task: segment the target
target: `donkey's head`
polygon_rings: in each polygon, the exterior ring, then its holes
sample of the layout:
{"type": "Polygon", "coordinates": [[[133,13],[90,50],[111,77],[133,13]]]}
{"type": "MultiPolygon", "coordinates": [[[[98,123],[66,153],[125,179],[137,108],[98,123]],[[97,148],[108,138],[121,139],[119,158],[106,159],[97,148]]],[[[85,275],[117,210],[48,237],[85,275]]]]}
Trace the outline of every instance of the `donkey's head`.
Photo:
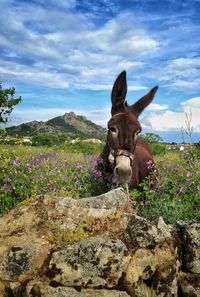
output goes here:
{"type": "Polygon", "coordinates": [[[111,97],[112,103],[112,107],[111,112],[112,116],[108,123],[108,144],[110,152],[109,161],[114,164],[114,172],[118,179],[119,183],[129,183],[131,179],[132,173],[132,169],[131,165],[133,160],[135,156],[134,153],[136,145],[138,132],[139,133],[142,129],[138,119],[139,116],[146,106],[148,106],[152,100],[158,88],[157,86],[152,89],[149,93],[144,96],[135,103],[133,105],[129,106],[125,100],[127,89],[126,77],[126,73],[124,70],[117,78],[114,84],[111,97]]]}

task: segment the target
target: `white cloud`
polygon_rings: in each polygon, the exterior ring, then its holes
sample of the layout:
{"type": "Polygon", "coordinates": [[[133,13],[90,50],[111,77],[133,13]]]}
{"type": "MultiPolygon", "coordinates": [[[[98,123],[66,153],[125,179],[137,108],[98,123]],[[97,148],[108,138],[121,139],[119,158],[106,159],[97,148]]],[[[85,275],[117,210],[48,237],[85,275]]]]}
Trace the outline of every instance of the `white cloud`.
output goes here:
{"type": "Polygon", "coordinates": [[[150,104],[147,108],[146,111],[159,111],[168,109],[168,105],[164,104],[161,104],[154,103],[150,104]]]}
{"type": "Polygon", "coordinates": [[[181,104],[184,106],[188,106],[188,105],[192,107],[195,107],[200,108],[200,97],[196,97],[189,99],[181,104]]]}
{"type": "MultiPolygon", "coordinates": [[[[74,88],[81,85],[85,88],[94,90],[103,89],[105,85],[111,85],[116,75],[124,69],[133,71],[133,72],[144,67],[144,63],[140,61],[141,55],[151,54],[158,49],[158,42],[147,33],[144,29],[137,27],[131,14],[120,14],[104,24],[98,27],[92,23],[87,16],[72,9],[75,5],[75,0],[65,1],[58,1],[50,0],[47,11],[43,0],[39,0],[34,3],[29,2],[21,4],[20,3],[14,8],[7,5],[6,1],[1,3],[0,9],[7,13],[1,14],[0,23],[1,28],[0,41],[0,46],[6,50],[6,56],[12,59],[12,65],[6,62],[0,61],[1,70],[0,79],[4,80],[8,79],[26,81],[45,86],[65,88],[71,86],[74,88]],[[29,56],[33,60],[30,65],[29,56]]],[[[135,90],[144,89],[143,87],[132,86],[129,90],[135,90]]]]}
{"type": "Polygon", "coordinates": [[[147,77],[153,79],[155,79],[161,82],[163,87],[169,87],[174,89],[185,90],[200,90],[200,82],[199,73],[200,61],[200,57],[194,57],[190,58],[180,58],[172,60],[167,61],[164,66],[162,63],[162,66],[157,66],[155,69],[151,70],[144,75],[147,77]]]}
{"type": "Polygon", "coordinates": [[[93,41],[93,44],[98,48],[108,53],[118,55],[131,57],[134,55],[141,55],[151,53],[158,49],[159,45],[157,41],[150,37],[143,29],[136,26],[132,20],[132,15],[129,13],[125,14],[122,14],[117,17],[106,23],[104,27],[100,29],[95,32],[91,32],[90,36],[93,41]]]}
{"type": "Polygon", "coordinates": [[[161,111],[158,113],[153,111],[149,113],[145,112],[145,114],[142,118],[142,122],[144,123],[145,128],[161,131],[175,130],[179,130],[183,127],[184,128],[186,128],[186,114],[189,116],[191,112],[191,125],[193,128],[195,132],[200,132],[200,97],[196,97],[187,100],[182,103],[182,110],[178,112],[169,109],[161,111]]]}
{"type": "Polygon", "coordinates": [[[11,80],[15,79],[17,81],[22,81],[36,83],[34,84],[45,86],[52,88],[68,88],[69,84],[67,80],[67,77],[65,76],[61,73],[59,73],[52,69],[47,66],[49,65],[42,65],[35,67],[31,67],[21,64],[14,64],[10,62],[5,62],[1,60],[0,61],[0,77],[4,78],[5,77],[10,78],[11,80]]]}
{"type": "MultiPolygon", "coordinates": [[[[142,124],[142,128],[151,131],[153,130],[158,131],[172,131],[179,130],[179,132],[182,127],[186,127],[185,121],[186,119],[186,113],[189,115],[191,111],[192,116],[191,121],[191,125],[194,129],[194,132],[200,132],[200,122],[199,118],[200,110],[200,97],[196,97],[187,100],[182,103],[182,109],[180,112],[176,112],[169,109],[167,105],[151,104],[142,115],[140,120],[142,124]]],[[[72,111],[72,110],[64,108],[21,108],[17,107],[13,112],[9,126],[13,125],[17,125],[21,123],[36,120],[41,121],[45,121],[50,119],[54,117],[63,115],[64,113],[72,111]]],[[[76,114],[85,116],[87,118],[97,124],[106,127],[107,123],[111,116],[110,108],[96,109],[84,110],[76,109],[72,109],[76,114]]]]}

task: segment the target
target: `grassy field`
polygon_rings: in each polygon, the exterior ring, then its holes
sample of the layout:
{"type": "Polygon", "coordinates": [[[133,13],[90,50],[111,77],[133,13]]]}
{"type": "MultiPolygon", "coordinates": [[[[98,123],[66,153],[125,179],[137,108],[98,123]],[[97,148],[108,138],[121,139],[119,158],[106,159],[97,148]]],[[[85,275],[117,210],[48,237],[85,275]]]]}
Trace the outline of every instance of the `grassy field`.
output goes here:
{"type": "MultiPolygon", "coordinates": [[[[67,196],[79,198],[100,194],[117,185],[112,183],[112,179],[105,179],[105,175],[101,170],[102,160],[97,156],[101,150],[100,146],[89,145],[92,147],[83,147],[76,145],[76,148],[68,150],[64,147],[50,147],[10,146],[0,145],[0,213],[2,214],[20,202],[31,197],[47,194],[48,195],[67,196]]],[[[198,150],[190,149],[181,153],[177,151],[155,156],[156,168],[150,163],[148,165],[152,173],[141,185],[142,191],[134,190],[130,193],[132,198],[137,204],[139,214],[151,219],[154,219],[162,215],[167,223],[172,223],[179,219],[200,219],[200,160],[198,150]]]]}

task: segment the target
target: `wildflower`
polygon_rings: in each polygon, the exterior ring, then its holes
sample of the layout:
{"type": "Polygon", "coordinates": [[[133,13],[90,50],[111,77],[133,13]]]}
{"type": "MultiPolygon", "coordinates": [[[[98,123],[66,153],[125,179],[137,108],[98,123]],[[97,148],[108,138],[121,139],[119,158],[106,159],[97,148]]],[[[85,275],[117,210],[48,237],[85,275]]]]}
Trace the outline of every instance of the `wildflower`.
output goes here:
{"type": "Polygon", "coordinates": [[[4,183],[8,183],[12,181],[11,180],[10,178],[4,178],[3,181],[4,183]]]}
{"type": "Polygon", "coordinates": [[[9,186],[5,184],[5,186],[4,184],[1,188],[1,190],[7,193],[11,193],[12,191],[12,187],[9,186]]]}
{"type": "Polygon", "coordinates": [[[190,171],[187,171],[186,176],[188,177],[192,177],[193,175],[194,174],[190,171]]]}
{"type": "Polygon", "coordinates": [[[116,176],[114,175],[113,175],[111,180],[111,184],[114,186],[118,185],[118,180],[116,176]]]}
{"type": "Polygon", "coordinates": [[[150,169],[148,170],[153,169],[154,165],[152,160],[148,160],[146,164],[147,164],[147,169],[150,169]]]}
{"type": "Polygon", "coordinates": [[[77,163],[77,168],[80,172],[84,172],[84,168],[83,167],[80,163],[77,163]]]}
{"type": "Polygon", "coordinates": [[[96,156],[92,156],[91,159],[92,162],[97,165],[101,164],[105,163],[104,162],[103,158],[96,156]]]}
{"type": "Polygon", "coordinates": [[[150,190],[149,192],[151,193],[155,193],[155,190],[151,189],[150,190]]]}
{"type": "Polygon", "coordinates": [[[186,191],[184,188],[180,188],[179,193],[183,194],[187,192],[186,191]]]}
{"type": "Polygon", "coordinates": [[[12,161],[11,159],[11,164],[13,167],[17,167],[19,164],[19,162],[15,157],[12,161]]]}
{"type": "Polygon", "coordinates": [[[175,168],[176,173],[178,170],[179,172],[179,167],[177,165],[175,168]]]}

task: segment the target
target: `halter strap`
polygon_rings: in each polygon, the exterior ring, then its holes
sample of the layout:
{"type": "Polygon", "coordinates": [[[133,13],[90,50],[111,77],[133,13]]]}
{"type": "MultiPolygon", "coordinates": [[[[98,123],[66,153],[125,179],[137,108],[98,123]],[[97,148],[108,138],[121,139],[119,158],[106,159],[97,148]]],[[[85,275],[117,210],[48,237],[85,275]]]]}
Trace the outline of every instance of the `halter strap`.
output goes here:
{"type": "Polygon", "coordinates": [[[128,151],[124,149],[119,149],[116,151],[111,151],[111,154],[114,156],[112,157],[123,156],[129,157],[131,161],[133,161],[135,157],[133,153],[131,153],[128,151]]]}
{"type": "Polygon", "coordinates": [[[134,158],[134,154],[129,152],[130,151],[128,151],[124,149],[118,149],[114,154],[114,156],[124,156],[129,157],[132,161],[134,158]]]}

